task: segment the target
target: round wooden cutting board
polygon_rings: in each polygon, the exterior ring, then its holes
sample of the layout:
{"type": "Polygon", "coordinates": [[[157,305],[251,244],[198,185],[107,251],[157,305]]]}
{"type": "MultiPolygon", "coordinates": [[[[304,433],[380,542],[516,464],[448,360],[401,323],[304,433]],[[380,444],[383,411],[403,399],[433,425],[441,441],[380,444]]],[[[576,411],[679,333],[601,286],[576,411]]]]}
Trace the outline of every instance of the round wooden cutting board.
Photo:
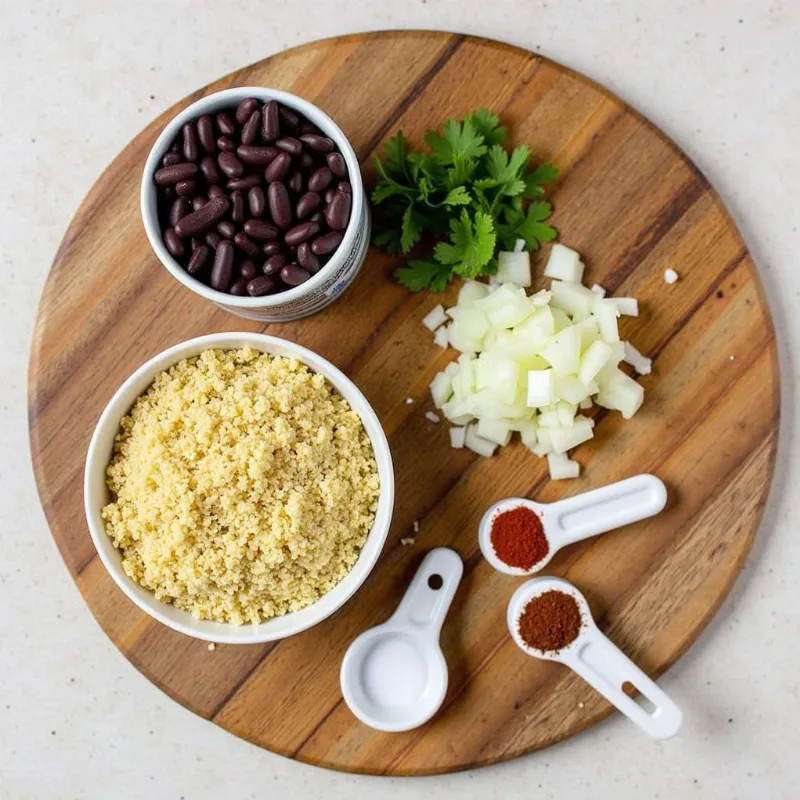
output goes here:
{"type": "MultiPolygon", "coordinates": [[[[708,622],[731,587],[753,542],[770,483],[777,437],[779,381],[773,327],[751,258],[719,199],[697,169],[659,131],[614,97],[581,76],[523,50],[480,39],[442,33],[386,32],[326,40],[280,53],[201,90],[153,122],[118,156],[89,193],[64,237],[42,296],[30,368],[30,421],[33,458],[41,498],[60,551],[94,615],[124,655],[154,683],[194,712],[264,748],[307,762],[343,770],[397,775],[443,772],[509,759],[571,736],[607,715],[609,704],[562,666],[526,658],[511,641],[505,627],[505,605],[520,581],[493,571],[479,555],[475,528],[486,507],[501,497],[519,495],[547,502],[641,472],[657,473],[669,486],[669,507],[656,518],[566,549],[553,561],[547,573],[567,577],[585,592],[605,633],[652,675],[658,675],[682,654],[708,622]],[[417,148],[426,129],[485,105],[509,124],[511,144],[529,143],[535,160],[552,159],[562,172],[550,194],[561,241],[584,254],[588,283],[599,282],[615,295],[639,297],[641,315],[621,320],[622,334],[655,360],[642,411],[629,422],[612,413],[598,415],[596,438],[576,451],[584,475],[572,482],[550,482],[545,462],[516,443],[489,460],[450,448],[446,426],[428,422],[428,383],[453,355],[437,348],[419,321],[441,298],[409,294],[390,278],[398,260],[372,250],[358,279],[335,304],[313,318],[266,327],[236,318],[193,296],[169,276],[149,248],[139,215],[138,192],[145,156],[170,116],[201,95],[231,86],[256,84],[289,90],[312,100],[333,117],[349,136],[371,183],[373,154],[401,127],[417,148]],[[144,615],[117,590],[93,549],[82,510],[83,461],[95,421],[114,391],[139,364],[172,344],[207,332],[262,329],[312,348],[348,372],[373,404],[390,438],[397,478],[396,514],[382,558],[362,589],[340,612],[312,630],[279,643],[208,650],[207,645],[171,631],[144,615]],[[446,702],[435,720],[412,732],[386,735],[359,724],[342,701],[338,671],[344,651],[358,633],[390,616],[425,552],[442,544],[456,549],[465,561],[465,575],[441,635],[451,679],[446,702]],[[681,279],[667,286],[662,275],[670,266],[681,279]],[[415,544],[402,544],[419,521],[415,544]]],[[[538,275],[546,254],[533,258],[538,275]]]]}

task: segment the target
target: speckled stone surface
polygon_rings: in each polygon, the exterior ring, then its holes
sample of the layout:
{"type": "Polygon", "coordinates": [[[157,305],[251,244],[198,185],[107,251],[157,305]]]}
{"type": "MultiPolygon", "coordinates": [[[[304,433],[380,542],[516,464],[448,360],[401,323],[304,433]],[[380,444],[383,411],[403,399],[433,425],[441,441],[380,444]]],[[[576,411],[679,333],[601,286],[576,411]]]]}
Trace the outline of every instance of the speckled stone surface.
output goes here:
{"type": "Polygon", "coordinates": [[[795,438],[800,292],[800,47],[800,3],[763,0],[617,0],[613,3],[587,0],[414,0],[405,3],[290,0],[239,3],[96,0],[25,3],[0,0],[0,173],[3,177],[0,247],[0,409],[0,797],[12,799],[209,798],[429,798],[665,798],[796,798],[797,794],[800,628],[798,603],[800,467],[795,438]],[[677,740],[656,744],[646,740],[625,720],[615,717],[556,747],[497,767],[445,777],[396,780],[341,775],[293,763],[242,742],[170,701],[121,656],[95,623],[63,565],[44,522],[31,473],[25,418],[27,356],[39,293],[61,235],[78,203],[106,164],[148,120],[191,91],[228,71],[295,44],[339,33],[398,27],[456,29],[506,40],[549,56],[598,80],[648,116],[678,142],[716,186],[739,224],[762,274],[780,339],[783,376],[782,431],[775,483],[755,549],[732,594],[699,642],[662,680],[685,710],[685,729],[677,740]]]}

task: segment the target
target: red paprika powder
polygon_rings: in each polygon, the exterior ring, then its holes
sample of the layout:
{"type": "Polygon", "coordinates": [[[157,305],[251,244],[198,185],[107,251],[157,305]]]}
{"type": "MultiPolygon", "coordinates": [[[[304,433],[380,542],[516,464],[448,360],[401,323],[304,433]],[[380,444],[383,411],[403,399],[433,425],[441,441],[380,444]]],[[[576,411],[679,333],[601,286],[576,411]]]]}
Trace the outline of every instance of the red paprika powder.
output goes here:
{"type": "Polygon", "coordinates": [[[577,601],[569,594],[555,590],[551,590],[531,599],[526,605],[518,621],[518,628],[520,636],[529,647],[544,651],[557,651],[563,649],[577,638],[582,625],[582,617],[577,601]]]}
{"type": "Polygon", "coordinates": [[[527,570],[543,559],[549,553],[549,546],[540,517],[531,509],[525,506],[520,506],[496,515],[493,519],[490,534],[490,540],[496,556],[507,565],[527,570]]]}

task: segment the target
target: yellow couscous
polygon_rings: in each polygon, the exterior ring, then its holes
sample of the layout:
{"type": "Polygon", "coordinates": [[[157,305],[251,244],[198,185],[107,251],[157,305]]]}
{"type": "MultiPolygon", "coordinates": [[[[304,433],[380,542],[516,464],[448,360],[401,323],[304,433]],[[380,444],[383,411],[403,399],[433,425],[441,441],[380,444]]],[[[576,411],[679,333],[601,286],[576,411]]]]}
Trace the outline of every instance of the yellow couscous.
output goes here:
{"type": "Polygon", "coordinates": [[[159,374],[123,420],[106,478],[113,500],[103,510],[107,534],[122,553],[124,572],[162,601],[191,612],[196,618],[238,624],[259,622],[307,606],[333,588],[354,566],[374,519],[380,484],[370,442],[358,416],[325,378],[298,361],[245,349],[238,351],[208,350],[159,374]]]}

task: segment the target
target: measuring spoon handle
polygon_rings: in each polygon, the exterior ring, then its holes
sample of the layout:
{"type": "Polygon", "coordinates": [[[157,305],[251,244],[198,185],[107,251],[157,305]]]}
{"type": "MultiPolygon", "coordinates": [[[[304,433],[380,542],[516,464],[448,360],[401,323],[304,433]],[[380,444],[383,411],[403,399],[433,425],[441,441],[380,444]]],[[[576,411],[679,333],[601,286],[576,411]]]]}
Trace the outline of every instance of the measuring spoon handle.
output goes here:
{"type": "Polygon", "coordinates": [[[655,515],[663,509],[667,501],[666,487],[660,479],[651,474],[642,474],[547,505],[543,513],[545,528],[550,539],[558,548],[655,515]]]}
{"type": "Polygon", "coordinates": [[[463,572],[463,562],[456,552],[447,548],[436,548],[428,553],[411,582],[407,591],[390,620],[391,624],[411,628],[420,633],[431,635],[438,640],[442,625],[458,586],[463,572]]]}
{"type": "Polygon", "coordinates": [[[677,734],[682,724],[682,712],[666,693],[595,627],[587,641],[579,650],[567,656],[562,660],[618,709],[649,735],[657,739],[667,739],[677,734]],[[650,708],[645,708],[623,691],[622,686],[629,682],[640,694],[650,708]]]}

